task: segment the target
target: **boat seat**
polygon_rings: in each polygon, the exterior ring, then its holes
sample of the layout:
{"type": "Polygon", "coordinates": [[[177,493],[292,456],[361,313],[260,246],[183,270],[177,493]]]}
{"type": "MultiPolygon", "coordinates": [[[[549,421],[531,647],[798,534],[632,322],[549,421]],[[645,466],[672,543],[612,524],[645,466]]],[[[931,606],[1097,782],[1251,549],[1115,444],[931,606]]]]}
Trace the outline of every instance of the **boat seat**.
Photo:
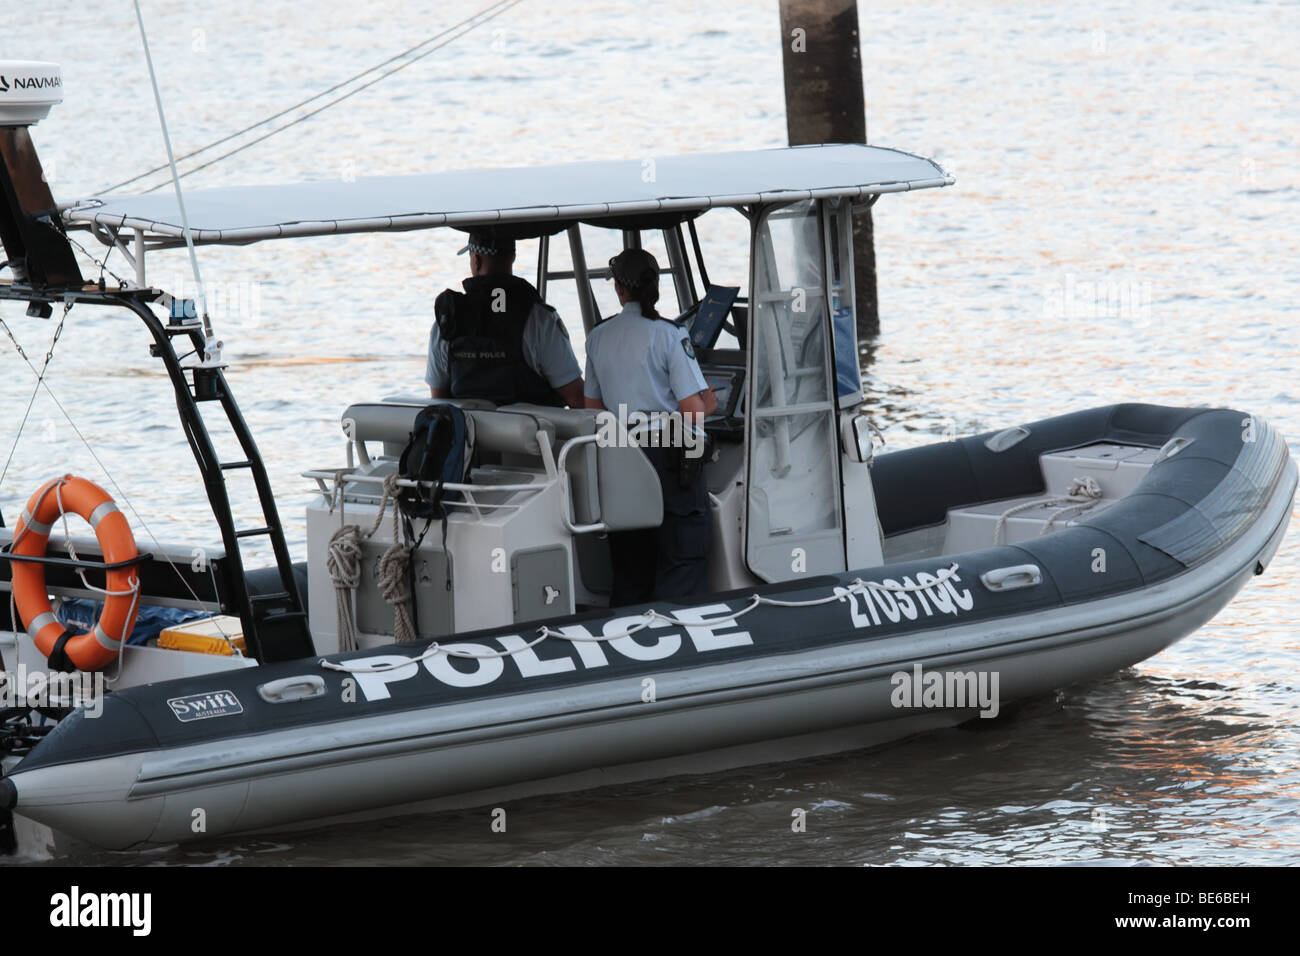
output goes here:
{"type": "Polygon", "coordinates": [[[384,404],[413,405],[422,407],[429,404],[444,403],[453,404],[467,411],[472,410],[495,410],[498,406],[489,400],[468,398],[433,398],[426,394],[424,395],[409,395],[387,396],[380,401],[384,404]]]}
{"type": "Polygon", "coordinates": [[[484,453],[515,456],[533,460],[540,467],[541,449],[538,443],[538,432],[544,433],[548,442],[553,443],[555,430],[551,422],[521,411],[509,412],[466,408],[464,403],[452,400],[429,400],[420,404],[360,403],[349,406],[343,414],[344,431],[356,442],[377,441],[384,443],[384,456],[397,458],[409,439],[416,417],[425,406],[445,401],[460,406],[473,423],[475,450],[478,454],[484,453]]]}
{"type": "MultiPolygon", "coordinates": [[[[943,554],[959,554],[993,546],[996,526],[1000,518],[1013,508],[1034,502],[1042,502],[1044,495],[1032,495],[1002,501],[981,503],[950,510],[947,534],[943,549],[943,554]]],[[[1068,506],[1063,503],[1038,505],[1009,515],[1005,521],[1001,544],[1014,544],[1033,539],[1041,535],[1048,522],[1068,506]]],[[[1117,500],[1104,496],[1097,504],[1081,512],[1067,511],[1053,523],[1054,530],[1062,530],[1085,518],[1095,516],[1117,500]]]]}
{"type": "Polygon", "coordinates": [[[1101,487],[1105,498],[1118,498],[1133,492],[1155,462],[1158,450],[1154,448],[1103,442],[1068,450],[1041,455],[1040,459],[1046,495],[1064,495],[1074,478],[1092,476],[1101,487]]]}
{"type": "MultiPolygon", "coordinates": [[[[998,501],[972,504],[948,511],[948,525],[944,553],[963,553],[992,545],[997,523],[1002,516],[1018,506],[1066,495],[1074,479],[1088,477],[1095,479],[1103,494],[1099,503],[1081,512],[1067,512],[1053,524],[1054,529],[1068,527],[1071,523],[1097,514],[1114,502],[1134,492],[1154,462],[1158,450],[1152,448],[1104,442],[1041,455],[1040,460],[1044,481],[1044,491],[1039,494],[998,501]]],[[[1043,504],[1008,515],[1004,523],[1003,543],[1013,544],[1038,537],[1049,521],[1066,507],[1065,503],[1043,504]]]]}
{"type": "MultiPolygon", "coordinates": [[[[565,467],[570,479],[570,489],[575,521],[579,524],[605,523],[611,531],[632,530],[659,526],[663,521],[662,495],[657,476],[645,455],[635,446],[606,446],[590,442],[577,448],[566,457],[565,467]]],[[[553,426],[558,455],[559,447],[571,439],[596,434],[598,411],[593,409],[556,408],[521,403],[502,407],[501,412],[518,412],[542,419],[553,426]]]]}
{"type": "Polygon", "coordinates": [[[556,438],[561,441],[595,432],[597,409],[555,407],[525,403],[518,403],[499,407],[502,412],[519,412],[544,418],[552,423],[555,427],[556,438]]]}
{"type": "MultiPolygon", "coordinates": [[[[592,443],[576,449],[566,460],[576,522],[580,524],[604,523],[612,531],[657,527],[662,521],[662,497],[654,470],[638,447],[605,447],[592,443]]],[[[555,454],[567,439],[597,433],[596,411],[518,404],[490,411],[471,409],[465,413],[473,421],[476,459],[495,453],[501,463],[542,465],[538,434],[544,435],[555,454]]],[[[398,458],[409,437],[416,417],[426,404],[383,403],[354,403],[343,412],[344,431],[357,442],[382,441],[385,457],[398,458]]]]}
{"type": "MultiPolygon", "coordinates": [[[[594,446],[587,446],[566,457],[565,468],[570,477],[570,489],[575,521],[580,524],[596,523],[599,519],[600,509],[597,458],[593,451],[594,446]]],[[[504,408],[543,417],[554,425],[557,446],[573,438],[596,433],[596,410],[590,409],[557,408],[524,403],[518,403],[504,408]]],[[[554,449],[558,459],[559,449],[554,449]]]]}

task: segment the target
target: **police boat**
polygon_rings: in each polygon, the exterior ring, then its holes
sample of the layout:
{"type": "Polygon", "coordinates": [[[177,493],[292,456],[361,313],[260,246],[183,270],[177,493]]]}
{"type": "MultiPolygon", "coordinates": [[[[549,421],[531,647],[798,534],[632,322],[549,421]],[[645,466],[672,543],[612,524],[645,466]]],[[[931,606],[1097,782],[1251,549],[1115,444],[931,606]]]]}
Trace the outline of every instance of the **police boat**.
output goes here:
{"type": "MultiPolygon", "coordinates": [[[[1082,410],[903,451],[877,453],[858,369],[851,214],[884,195],[953,184],[934,161],[890,149],[847,144],[654,158],[650,176],[643,160],[455,172],[186,192],[187,216],[164,194],[54,202],[27,129],[57,102],[62,83],[0,92],[0,230],[12,275],[0,279],[0,299],[25,304],[36,319],[103,306],[135,314],[165,370],[213,512],[211,540],[135,544],[126,506],[86,479],[55,474],[40,489],[6,489],[1,574],[18,619],[0,621],[0,648],[13,690],[15,672],[113,676],[111,693],[5,705],[0,801],[9,843],[58,853],[79,843],[121,848],[457,806],[862,748],[996,713],[1008,704],[1145,660],[1203,625],[1270,562],[1288,523],[1298,476],[1282,436],[1246,410],[1128,404],[1082,410]],[[339,409],[338,453],[302,465],[317,494],[305,512],[306,562],[294,563],[258,448],[241,416],[212,331],[191,305],[146,282],[145,258],[158,248],[423,229],[482,230],[533,243],[538,291],[571,284],[587,331],[600,320],[592,239],[655,247],[719,407],[706,424],[715,448],[705,463],[713,536],[706,596],[689,602],[609,607],[608,533],[656,526],[662,518],[656,475],[634,442],[609,440],[593,410],[463,401],[465,471],[442,483],[441,517],[412,518],[401,503],[430,490],[399,467],[426,394],[357,401],[339,409]],[[701,231],[724,216],[748,228],[747,270],[711,277],[702,255],[701,231]],[[83,230],[134,263],[134,282],[87,282],[68,238],[83,230]],[[136,621],[155,608],[188,609],[211,617],[209,632],[138,638],[136,621]],[[226,491],[233,470],[254,476],[255,514],[226,491]],[[76,598],[104,603],[99,619],[77,627],[62,612],[76,598]],[[68,512],[87,518],[95,536],[63,531],[68,512]],[[234,435],[241,458],[221,459],[216,439],[234,435]],[[251,546],[268,547],[275,563],[253,570],[251,546]]],[[[58,76],[51,64],[8,64],[5,76],[58,76]]]]}

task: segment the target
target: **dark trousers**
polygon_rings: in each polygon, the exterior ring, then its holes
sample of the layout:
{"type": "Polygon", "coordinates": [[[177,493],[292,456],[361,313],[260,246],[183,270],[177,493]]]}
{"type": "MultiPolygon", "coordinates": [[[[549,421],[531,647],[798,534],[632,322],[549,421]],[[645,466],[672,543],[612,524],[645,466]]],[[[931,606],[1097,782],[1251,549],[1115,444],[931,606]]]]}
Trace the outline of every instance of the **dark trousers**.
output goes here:
{"type": "Polygon", "coordinates": [[[680,451],[675,448],[642,448],[658,475],[663,498],[663,523],[657,528],[609,533],[612,571],[611,607],[648,603],[653,600],[678,600],[702,593],[707,585],[707,560],[711,542],[711,521],[707,485],[701,468],[687,487],[682,487],[679,475],[680,451]]]}

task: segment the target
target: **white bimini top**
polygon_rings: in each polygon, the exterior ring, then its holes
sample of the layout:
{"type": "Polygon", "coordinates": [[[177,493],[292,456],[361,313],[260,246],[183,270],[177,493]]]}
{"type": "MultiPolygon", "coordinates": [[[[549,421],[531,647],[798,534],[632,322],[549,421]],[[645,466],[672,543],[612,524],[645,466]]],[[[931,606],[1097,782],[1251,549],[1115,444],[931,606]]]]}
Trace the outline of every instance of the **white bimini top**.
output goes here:
{"type": "MultiPolygon", "coordinates": [[[[954,180],[932,160],[904,152],[868,145],[834,144],[723,153],[707,153],[613,161],[592,161],[533,167],[477,169],[311,182],[185,190],[185,202],[194,243],[242,244],[270,239],[366,232],[400,231],[450,226],[461,228],[531,224],[534,234],[558,232],[569,224],[650,215],[685,218],[714,207],[841,197],[860,199],[877,194],[946,186],[954,180]]],[[[68,204],[61,212],[68,227],[90,227],[105,244],[114,242],[109,231],[138,230],[153,249],[183,243],[184,229],[176,196],[169,190],[140,195],[90,197],[68,204]]]]}

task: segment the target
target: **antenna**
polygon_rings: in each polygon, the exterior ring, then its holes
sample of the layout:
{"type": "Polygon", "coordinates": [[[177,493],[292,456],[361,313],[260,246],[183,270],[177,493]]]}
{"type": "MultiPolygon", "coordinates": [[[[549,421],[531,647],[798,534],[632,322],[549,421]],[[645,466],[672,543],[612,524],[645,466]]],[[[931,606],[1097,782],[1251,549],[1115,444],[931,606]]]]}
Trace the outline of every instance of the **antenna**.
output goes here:
{"type": "MultiPolygon", "coordinates": [[[[33,61],[0,61],[0,242],[15,279],[37,288],[80,288],[84,282],[64,230],[50,188],[27,129],[47,116],[51,108],[62,101],[63,77],[57,64],[33,61]]],[[[49,306],[32,304],[39,311],[49,306]]]]}
{"type": "Polygon", "coordinates": [[[204,365],[217,364],[220,359],[221,342],[215,342],[206,304],[206,294],[198,263],[187,213],[159,89],[153,64],[139,0],[133,0],[156,106],[182,222],[184,235],[198,292],[200,310],[205,337],[205,350],[204,365]]]}

